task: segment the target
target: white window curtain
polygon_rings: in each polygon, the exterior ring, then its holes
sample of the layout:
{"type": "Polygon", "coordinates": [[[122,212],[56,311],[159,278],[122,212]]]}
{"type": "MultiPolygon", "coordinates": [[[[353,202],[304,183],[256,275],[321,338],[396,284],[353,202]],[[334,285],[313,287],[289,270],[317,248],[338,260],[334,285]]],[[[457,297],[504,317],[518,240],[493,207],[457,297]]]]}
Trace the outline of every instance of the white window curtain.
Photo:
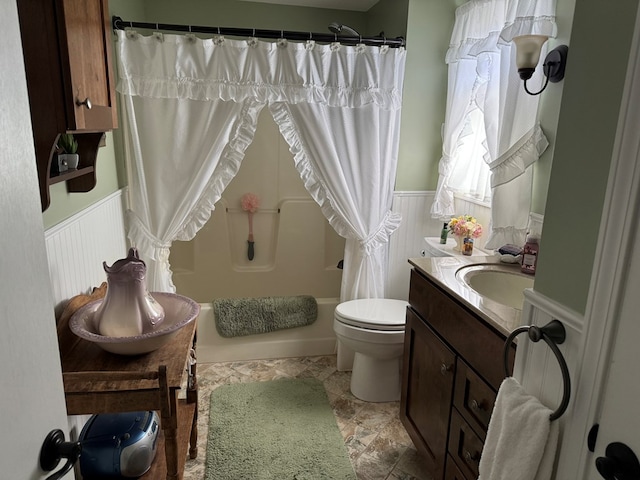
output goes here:
{"type": "MultiPolygon", "coordinates": [[[[490,234],[486,244],[486,248],[497,248],[507,243],[524,244],[530,208],[533,172],[532,165],[549,145],[536,119],[539,97],[528,95],[524,90],[515,65],[515,47],[511,41],[516,35],[535,34],[556,37],[555,0],[472,0],[457,9],[455,22],[449,49],[446,58],[449,70],[446,115],[443,127],[443,152],[439,167],[439,179],[431,214],[434,218],[447,219],[462,212],[454,212],[454,193],[461,192],[480,198],[486,198],[487,173],[490,172],[491,206],[490,234]]],[[[542,83],[542,68],[538,68],[529,83],[533,89],[542,83]]]]}
{"type": "Polygon", "coordinates": [[[305,185],[337,232],[347,239],[341,299],[383,297],[387,266],[386,255],[389,236],[399,225],[400,218],[390,210],[397,163],[398,136],[405,55],[404,49],[298,43],[281,40],[274,42],[229,40],[219,36],[209,40],[167,34],[144,37],[131,32],[118,32],[119,90],[123,95],[131,135],[132,177],[129,239],[156,264],[153,288],[173,291],[167,253],[173,239],[190,240],[209,217],[213,205],[238,169],[246,147],[252,140],[259,111],[267,103],[294,155],[296,166],[305,185]],[[192,107],[195,118],[182,119],[192,107]],[[193,162],[183,163],[184,156],[194,157],[193,162]],[[167,104],[179,104],[167,110],[167,104]]]}

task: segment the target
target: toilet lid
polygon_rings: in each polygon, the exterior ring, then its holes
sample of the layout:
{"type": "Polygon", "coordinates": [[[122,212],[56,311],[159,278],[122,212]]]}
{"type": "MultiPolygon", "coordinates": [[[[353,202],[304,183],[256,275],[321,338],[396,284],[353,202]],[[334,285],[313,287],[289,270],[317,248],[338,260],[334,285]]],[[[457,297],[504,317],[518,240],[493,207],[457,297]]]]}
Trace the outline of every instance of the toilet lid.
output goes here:
{"type": "Polygon", "coordinates": [[[390,299],[358,299],[340,303],[335,310],[335,317],[341,322],[350,325],[369,329],[386,330],[404,330],[406,317],[406,308],[409,304],[405,301],[390,299]]]}

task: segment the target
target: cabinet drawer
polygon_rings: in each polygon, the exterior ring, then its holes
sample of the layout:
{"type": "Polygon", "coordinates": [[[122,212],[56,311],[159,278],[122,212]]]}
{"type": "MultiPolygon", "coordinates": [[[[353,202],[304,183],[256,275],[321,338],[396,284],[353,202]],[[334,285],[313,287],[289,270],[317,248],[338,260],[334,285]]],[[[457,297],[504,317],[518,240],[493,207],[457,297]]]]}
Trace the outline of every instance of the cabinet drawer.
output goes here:
{"type": "Polygon", "coordinates": [[[461,415],[454,408],[452,410],[448,451],[449,455],[453,458],[456,464],[464,475],[469,478],[477,478],[480,458],[483,446],[483,442],[475,433],[470,426],[466,423],[461,415]]]}
{"type": "Polygon", "coordinates": [[[445,474],[444,480],[476,480],[474,479],[469,479],[462,473],[453,460],[450,455],[447,455],[446,469],[445,474]]]}
{"type": "Polygon", "coordinates": [[[458,411],[473,428],[483,441],[486,437],[486,433],[496,397],[496,392],[485,382],[459,357],[457,361],[456,381],[454,397],[454,405],[458,411]]]}
{"type": "MultiPolygon", "coordinates": [[[[460,303],[456,301],[433,284],[417,271],[413,269],[411,273],[409,300],[411,307],[461,356],[497,391],[504,377],[503,356],[503,347],[507,336],[499,332],[460,303]]],[[[510,355],[510,368],[515,357],[515,345],[512,345],[510,355]]]]}

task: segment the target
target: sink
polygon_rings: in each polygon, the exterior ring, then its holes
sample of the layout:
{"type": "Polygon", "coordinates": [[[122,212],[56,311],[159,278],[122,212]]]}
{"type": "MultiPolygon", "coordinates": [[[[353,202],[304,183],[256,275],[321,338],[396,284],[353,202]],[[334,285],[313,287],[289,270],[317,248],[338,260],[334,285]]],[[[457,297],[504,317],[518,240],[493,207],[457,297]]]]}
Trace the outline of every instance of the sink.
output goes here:
{"type": "Polygon", "coordinates": [[[70,319],[69,326],[72,332],[81,338],[94,343],[106,351],[123,355],[137,355],[151,352],[161,347],[174,337],[180,329],[196,319],[200,311],[200,305],[190,298],[178,294],[157,292],[151,292],[152,297],[164,308],[165,316],[163,322],[159,324],[157,329],[138,336],[115,337],[100,335],[93,316],[102,302],[102,299],[92,302],[80,308],[70,319]]]}
{"type": "Polygon", "coordinates": [[[522,310],[524,295],[523,291],[527,288],[533,288],[534,279],[532,276],[522,273],[518,267],[495,264],[475,264],[460,268],[456,272],[456,278],[474,291],[479,295],[502,305],[518,310],[522,310]]]}

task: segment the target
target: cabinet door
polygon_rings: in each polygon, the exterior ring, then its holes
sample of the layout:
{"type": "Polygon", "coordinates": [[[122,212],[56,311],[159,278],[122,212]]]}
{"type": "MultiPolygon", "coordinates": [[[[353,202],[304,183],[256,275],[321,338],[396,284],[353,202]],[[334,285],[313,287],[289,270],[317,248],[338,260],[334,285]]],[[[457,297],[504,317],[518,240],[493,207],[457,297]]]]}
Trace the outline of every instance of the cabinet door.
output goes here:
{"type": "Polygon", "coordinates": [[[107,0],[63,0],[57,3],[59,40],[65,96],[65,105],[67,121],[66,129],[73,131],[104,131],[113,129],[117,126],[115,103],[115,97],[111,64],[111,29],[107,0]]]}
{"type": "Polygon", "coordinates": [[[443,479],[447,445],[447,438],[453,392],[455,369],[455,355],[412,310],[408,308],[405,337],[400,417],[416,448],[429,465],[429,472],[436,479],[443,479]]]}

